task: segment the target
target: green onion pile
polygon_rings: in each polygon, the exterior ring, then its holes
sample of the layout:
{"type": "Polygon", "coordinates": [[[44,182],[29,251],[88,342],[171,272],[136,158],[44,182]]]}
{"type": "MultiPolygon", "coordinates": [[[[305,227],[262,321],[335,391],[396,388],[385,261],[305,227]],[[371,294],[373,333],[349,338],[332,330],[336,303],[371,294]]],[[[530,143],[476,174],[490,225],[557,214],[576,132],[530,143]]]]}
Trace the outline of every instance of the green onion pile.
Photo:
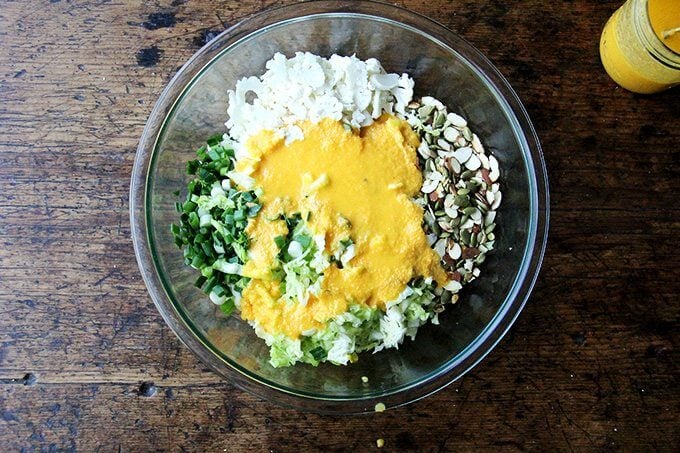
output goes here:
{"type": "Polygon", "coordinates": [[[242,291],[248,283],[249,279],[241,275],[242,266],[247,260],[249,240],[245,231],[249,218],[255,217],[261,208],[256,191],[240,191],[232,187],[226,174],[234,168],[234,150],[224,146],[221,135],[217,135],[207,140],[206,145],[201,146],[196,152],[198,159],[187,162],[186,173],[195,177],[187,185],[188,192],[185,201],[176,203],[176,209],[181,214],[179,224],[172,224],[171,229],[176,245],[184,251],[184,263],[200,271],[201,275],[196,281],[195,286],[202,289],[210,298],[227,316],[233,312],[242,291]]]}

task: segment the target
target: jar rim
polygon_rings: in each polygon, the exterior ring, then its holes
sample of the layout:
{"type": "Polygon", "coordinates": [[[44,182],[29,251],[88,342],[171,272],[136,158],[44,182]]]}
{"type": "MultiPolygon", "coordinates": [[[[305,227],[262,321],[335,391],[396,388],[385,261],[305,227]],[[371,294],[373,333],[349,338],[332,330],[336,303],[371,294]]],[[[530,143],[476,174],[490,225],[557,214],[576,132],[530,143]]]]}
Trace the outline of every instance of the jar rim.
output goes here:
{"type": "Polygon", "coordinates": [[[680,70],[680,53],[676,52],[664,43],[657,35],[653,27],[649,13],[649,0],[632,0],[633,14],[633,20],[635,31],[642,43],[645,49],[650,55],[653,58],[661,64],[674,70],[680,70]]]}

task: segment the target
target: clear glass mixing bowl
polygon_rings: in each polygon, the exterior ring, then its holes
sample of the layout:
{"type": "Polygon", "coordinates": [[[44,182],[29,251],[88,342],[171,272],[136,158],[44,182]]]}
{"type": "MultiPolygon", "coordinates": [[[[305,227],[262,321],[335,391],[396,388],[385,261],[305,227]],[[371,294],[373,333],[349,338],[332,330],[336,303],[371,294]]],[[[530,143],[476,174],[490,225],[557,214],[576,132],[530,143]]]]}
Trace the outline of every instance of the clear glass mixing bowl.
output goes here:
{"type": "Polygon", "coordinates": [[[394,6],[364,1],[319,1],[280,8],[256,15],[230,28],[194,55],[168,84],[151,114],[138,147],[131,185],[131,223],[137,259],[149,292],[162,316],[181,341],[207,365],[234,384],[264,398],[290,406],[322,412],[371,412],[378,401],[389,407],[405,404],[444,388],[480,361],[505,334],[524,306],[538,273],[546,242],[548,217],[548,189],[545,168],[538,140],[524,108],[506,80],[480,52],[446,28],[422,16],[394,6]],[[323,56],[356,54],[360,59],[378,58],[388,72],[408,72],[416,81],[416,95],[432,95],[466,117],[485,144],[500,161],[503,187],[503,203],[497,218],[497,249],[484,263],[481,277],[463,291],[459,302],[440,316],[441,326],[424,325],[413,342],[408,340],[397,350],[361,354],[359,362],[346,366],[322,365],[316,368],[305,364],[277,370],[268,364],[268,348],[238,316],[224,317],[193,284],[196,272],[183,264],[181,251],[176,248],[168,226],[177,220],[174,191],[186,185],[185,164],[207,137],[224,130],[228,91],[240,77],[264,73],[264,64],[276,51],[291,56],[299,50],[323,56]]]}

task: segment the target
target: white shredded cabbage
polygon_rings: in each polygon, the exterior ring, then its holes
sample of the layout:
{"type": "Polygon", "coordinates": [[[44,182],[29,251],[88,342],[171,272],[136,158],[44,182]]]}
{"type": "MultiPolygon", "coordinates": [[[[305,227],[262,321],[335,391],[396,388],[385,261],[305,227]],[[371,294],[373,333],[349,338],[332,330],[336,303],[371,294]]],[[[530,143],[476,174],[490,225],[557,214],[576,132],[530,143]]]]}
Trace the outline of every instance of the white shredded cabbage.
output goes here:
{"type": "Polygon", "coordinates": [[[270,363],[275,367],[285,367],[300,362],[317,365],[321,362],[328,361],[337,365],[346,365],[360,352],[372,349],[376,352],[386,349],[399,347],[407,336],[414,340],[418,328],[427,322],[438,323],[437,315],[432,309],[435,302],[433,291],[435,286],[430,278],[409,286],[394,300],[387,304],[387,312],[362,305],[351,305],[348,311],[336,316],[327,322],[326,326],[321,330],[311,329],[295,340],[283,334],[272,335],[264,330],[254,321],[249,321],[258,336],[263,339],[270,348],[270,363]]]}
{"type": "Polygon", "coordinates": [[[228,120],[226,124],[231,138],[243,144],[248,137],[264,129],[277,131],[283,134],[288,142],[303,138],[302,130],[295,123],[307,120],[317,122],[324,118],[340,120],[356,129],[369,125],[384,112],[404,114],[406,106],[412,100],[414,81],[406,74],[387,74],[376,59],[361,60],[354,56],[348,57],[333,55],[328,59],[306,52],[298,52],[291,59],[278,52],[266,64],[267,71],[260,77],[251,76],[238,81],[234,90],[229,90],[228,120]]]}

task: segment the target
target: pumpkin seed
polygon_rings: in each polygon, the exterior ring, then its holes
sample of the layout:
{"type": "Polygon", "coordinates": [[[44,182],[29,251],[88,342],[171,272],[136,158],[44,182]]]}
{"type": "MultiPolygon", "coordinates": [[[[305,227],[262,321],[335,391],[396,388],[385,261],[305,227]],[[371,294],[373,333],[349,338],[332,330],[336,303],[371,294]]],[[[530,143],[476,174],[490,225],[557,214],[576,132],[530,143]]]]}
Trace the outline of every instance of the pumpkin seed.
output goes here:
{"type": "Polygon", "coordinates": [[[419,116],[423,121],[426,120],[429,115],[434,111],[435,107],[432,105],[424,105],[418,109],[418,114],[419,116]]]}
{"type": "Polygon", "coordinates": [[[474,174],[474,172],[470,170],[467,170],[460,174],[461,181],[465,181],[470,179],[474,174]]]}
{"type": "Polygon", "coordinates": [[[438,111],[435,114],[433,124],[435,128],[439,128],[443,126],[445,121],[446,121],[446,115],[438,111]]]}
{"type": "Polygon", "coordinates": [[[456,205],[464,208],[469,206],[469,198],[466,194],[462,194],[454,197],[454,202],[456,205]]]}

